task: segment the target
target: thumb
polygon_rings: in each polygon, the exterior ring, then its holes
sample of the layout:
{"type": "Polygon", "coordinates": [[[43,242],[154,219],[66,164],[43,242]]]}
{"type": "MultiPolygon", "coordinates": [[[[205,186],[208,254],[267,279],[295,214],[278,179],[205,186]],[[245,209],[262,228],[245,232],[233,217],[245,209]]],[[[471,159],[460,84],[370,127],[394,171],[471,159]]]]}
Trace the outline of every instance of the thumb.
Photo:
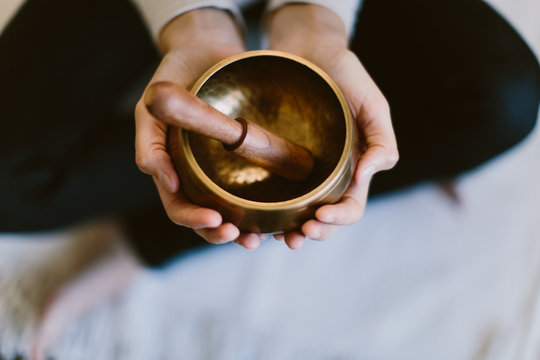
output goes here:
{"type": "Polygon", "coordinates": [[[144,95],[144,103],[149,113],[158,119],[167,124],[183,128],[190,131],[196,131],[204,122],[212,121],[214,118],[222,116],[216,110],[199,98],[187,90],[171,82],[161,81],[149,86],[144,95]]]}

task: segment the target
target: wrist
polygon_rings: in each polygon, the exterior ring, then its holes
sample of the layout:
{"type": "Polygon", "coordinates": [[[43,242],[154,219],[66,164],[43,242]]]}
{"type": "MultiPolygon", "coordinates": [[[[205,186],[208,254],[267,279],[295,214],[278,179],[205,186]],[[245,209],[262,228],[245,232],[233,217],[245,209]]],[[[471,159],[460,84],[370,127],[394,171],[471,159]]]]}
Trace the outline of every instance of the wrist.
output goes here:
{"type": "Polygon", "coordinates": [[[164,27],[161,32],[158,39],[158,47],[165,53],[178,49],[193,46],[203,47],[207,46],[216,48],[227,47],[243,52],[244,42],[242,30],[233,17],[228,11],[208,7],[194,10],[185,13],[175,18],[164,27]]]}
{"type": "Polygon", "coordinates": [[[347,48],[348,41],[343,22],[335,13],[325,7],[309,4],[287,4],[269,15],[268,22],[269,48],[276,49],[301,54],[304,50],[308,50],[316,47],[327,46],[347,48]]]}

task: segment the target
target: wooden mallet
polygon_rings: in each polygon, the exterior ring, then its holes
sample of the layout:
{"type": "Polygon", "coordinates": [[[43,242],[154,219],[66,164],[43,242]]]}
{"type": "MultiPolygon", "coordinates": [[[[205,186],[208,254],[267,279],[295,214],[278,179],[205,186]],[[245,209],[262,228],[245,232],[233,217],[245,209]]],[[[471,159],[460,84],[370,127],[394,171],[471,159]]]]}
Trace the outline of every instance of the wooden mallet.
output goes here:
{"type": "Polygon", "coordinates": [[[169,82],[159,82],[151,85],[147,90],[144,99],[148,111],[155,117],[167,123],[220,141],[228,151],[240,156],[251,162],[285,178],[298,181],[303,180],[311,173],[314,163],[313,157],[309,150],[269,131],[243,118],[234,119],[222,113],[188,91],[177,85],[169,82]]]}

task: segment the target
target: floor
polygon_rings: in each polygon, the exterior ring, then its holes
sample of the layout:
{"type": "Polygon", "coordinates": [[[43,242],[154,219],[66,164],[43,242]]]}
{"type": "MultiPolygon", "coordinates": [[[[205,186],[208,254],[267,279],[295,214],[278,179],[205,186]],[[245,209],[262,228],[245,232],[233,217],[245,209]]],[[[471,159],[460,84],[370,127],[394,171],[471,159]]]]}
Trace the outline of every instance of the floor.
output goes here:
{"type": "MultiPolygon", "coordinates": [[[[339,230],[331,240],[322,243],[310,242],[301,252],[291,252],[278,242],[268,241],[254,253],[235,246],[223,246],[186,254],[161,271],[142,269],[124,246],[118,229],[109,221],[32,237],[0,235],[0,356],[9,359],[20,353],[31,355],[36,349],[57,360],[235,359],[344,359],[532,360],[540,358],[540,228],[537,223],[540,212],[540,166],[536,166],[540,152],[540,134],[538,130],[520,146],[457,180],[455,189],[461,201],[455,203],[437,184],[425,183],[371,202],[363,221],[339,230]],[[96,305],[90,296],[81,302],[79,286],[94,289],[95,294],[113,293],[104,284],[115,284],[115,295],[96,305]],[[36,328],[48,335],[36,342],[36,328]]],[[[540,55],[540,0],[490,0],[514,24],[535,51],[540,55]]]]}

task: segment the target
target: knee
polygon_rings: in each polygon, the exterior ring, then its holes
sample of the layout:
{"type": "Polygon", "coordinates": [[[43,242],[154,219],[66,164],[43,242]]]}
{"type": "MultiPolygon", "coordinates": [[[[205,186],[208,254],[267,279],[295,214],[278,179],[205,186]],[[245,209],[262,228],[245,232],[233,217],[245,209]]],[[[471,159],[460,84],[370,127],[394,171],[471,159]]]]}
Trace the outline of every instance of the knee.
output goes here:
{"type": "Polygon", "coordinates": [[[527,136],[534,128],[537,121],[540,98],[540,69],[535,58],[527,62],[516,61],[510,62],[498,69],[498,73],[492,75],[492,88],[487,91],[488,100],[487,104],[491,109],[487,109],[487,114],[491,119],[493,125],[486,135],[494,138],[502,148],[509,148],[517,144],[527,136]]]}
{"type": "Polygon", "coordinates": [[[525,58],[517,57],[513,54],[508,54],[498,59],[494,59],[491,64],[471,75],[473,78],[469,90],[474,101],[465,100],[463,126],[465,143],[471,144],[472,148],[467,151],[471,168],[517,145],[532,132],[536,125],[540,98],[540,70],[537,60],[532,56],[525,58]]]}
{"type": "Polygon", "coordinates": [[[49,205],[56,200],[58,188],[63,180],[62,171],[48,160],[37,154],[27,156],[20,153],[3,159],[0,168],[0,211],[0,232],[27,231],[41,230],[52,227],[56,224],[50,224],[50,220],[54,214],[48,212],[49,205]]]}

